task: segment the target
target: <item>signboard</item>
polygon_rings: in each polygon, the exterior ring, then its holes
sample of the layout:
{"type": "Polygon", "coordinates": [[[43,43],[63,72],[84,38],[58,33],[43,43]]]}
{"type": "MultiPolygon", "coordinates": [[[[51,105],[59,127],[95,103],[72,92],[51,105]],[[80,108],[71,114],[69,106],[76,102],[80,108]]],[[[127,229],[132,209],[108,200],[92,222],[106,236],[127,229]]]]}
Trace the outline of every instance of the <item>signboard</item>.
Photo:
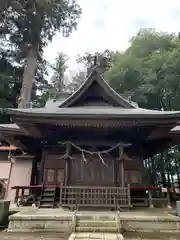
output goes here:
{"type": "Polygon", "coordinates": [[[163,193],[167,193],[167,188],[162,187],[161,190],[163,193]]]}

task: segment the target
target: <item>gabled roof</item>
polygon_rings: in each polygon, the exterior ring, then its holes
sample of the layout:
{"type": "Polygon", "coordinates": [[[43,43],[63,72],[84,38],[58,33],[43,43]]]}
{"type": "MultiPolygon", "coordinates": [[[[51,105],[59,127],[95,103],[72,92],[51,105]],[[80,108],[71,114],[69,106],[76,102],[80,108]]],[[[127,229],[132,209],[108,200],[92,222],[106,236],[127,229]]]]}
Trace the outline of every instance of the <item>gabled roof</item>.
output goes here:
{"type": "Polygon", "coordinates": [[[88,77],[85,82],[81,85],[79,89],[75,92],[68,98],[63,102],[62,103],[59,107],[69,107],[75,104],[75,103],[90,87],[95,81],[101,89],[110,97],[117,103],[117,106],[125,108],[137,108],[137,106],[125,99],[115,92],[108,84],[98,72],[98,69],[96,68],[95,67],[88,77]]]}

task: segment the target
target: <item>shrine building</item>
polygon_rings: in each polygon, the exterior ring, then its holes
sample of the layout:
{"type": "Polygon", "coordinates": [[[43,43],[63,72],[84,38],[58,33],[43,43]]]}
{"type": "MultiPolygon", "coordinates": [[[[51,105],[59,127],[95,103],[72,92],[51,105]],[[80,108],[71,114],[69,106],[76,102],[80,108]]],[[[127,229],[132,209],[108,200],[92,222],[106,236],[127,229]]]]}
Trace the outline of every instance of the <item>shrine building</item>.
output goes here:
{"type": "Polygon", "coordinates": [[[165,149],[169,149],[169,146],[178,144],[180,128],[178,126],[180,119],[180,112],[174,111],[161,111],[138,108],[137,104],[126,98],[117,94],[100,75],[97,68],[93,68],[87,79],[78,90],[71,95],[63,93],[60,99],[48,101],[44,108],[15,109],[6,109],[14,124],[0,124],[0,130],[6,140],[11,144],[22,150],[23,154],[14,156],[12,154],[12,164],[6,198],[19,204],[29,205],[33,202],[37,204],[41,207],[67,207],[71,208],[84,207],[131,207],[133,203],[133,198],[138,191],[138,196],[144,196],[147,186],[152,186],[147,171],[144,165],[144,160],[165,149]]]}

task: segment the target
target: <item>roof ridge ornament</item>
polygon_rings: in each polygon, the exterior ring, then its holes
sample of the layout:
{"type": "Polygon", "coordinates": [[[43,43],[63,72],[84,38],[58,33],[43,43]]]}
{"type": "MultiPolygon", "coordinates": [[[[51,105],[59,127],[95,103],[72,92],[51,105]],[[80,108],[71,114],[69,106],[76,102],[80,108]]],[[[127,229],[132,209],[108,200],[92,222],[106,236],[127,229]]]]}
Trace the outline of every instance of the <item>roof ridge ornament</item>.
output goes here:
{"type": "Polygon", "coordinates": [[[87,69],[87,78],[93,71],[97,71],[98,74],[101,75],[106,71],[108,66],[107,59],[107,58],[103,56],[98,56],[97,54],[95,55],[93,56],[95,57],[91,57],[88,59],[89,65],[89,67],[87,69]]]}
{"type": "Polygon", "coordinates": [[[94,59],[93,66],[96,67],[97,65],[97,61],[98,59],[96,54],[94,57],[94,59]]]}

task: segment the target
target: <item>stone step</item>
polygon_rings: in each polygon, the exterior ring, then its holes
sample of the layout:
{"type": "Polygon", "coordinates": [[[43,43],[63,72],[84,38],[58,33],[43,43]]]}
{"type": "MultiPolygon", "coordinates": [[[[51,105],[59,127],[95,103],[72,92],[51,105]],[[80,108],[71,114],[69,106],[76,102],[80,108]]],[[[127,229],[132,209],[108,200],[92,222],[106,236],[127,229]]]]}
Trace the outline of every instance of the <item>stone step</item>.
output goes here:
{"type": "Polygon", "coordinates": [[[40,208],[53,208],[53,204],[47,203],[43,203],[45,202],[41,203],[40,204],[40,208]]]}
{"type": "Polygon", "coordinates": [[[76,219],[82,221],[80,220],[85,220],[90,221],[88,220],[99,221],[116,221],[116,216],[115,214],[111,215],[111,213],[108,217],[107,215],[104,216],[100,215],[102,216],[96,215],[84,215],[86,214],[82,215],[78,215],[77,213],[76,218],[76,219]]]}
{"type": "Polygon", "coordinates": [[[96,232],[100,233],[98,232],[103,233],[103,232],[106,233],[118,233],[118,231],[117,227],[110,227],[112,226],[108,227],[104,226],[98,227],[97,226],[93,227],[88,226],[86,227],[76,226],[76,232],[95,232],[96,234],[96,232]]]}
{"type": "Polygon", "coordinates": [[[116,227],[116,222],[114,221],[101,221],[85,220],[77,220],[76,222],[76,226],[83,227],[88,227],[86,226],[91,227],[116,227]]]}
{"type": "Polygon", "coordinates": [[[86,233],[72,233],[69,238],[69,240],[122,240],[124,239],[122,235],[123,234],[107,233],[95,233],[90,232],[86,233]]]}

